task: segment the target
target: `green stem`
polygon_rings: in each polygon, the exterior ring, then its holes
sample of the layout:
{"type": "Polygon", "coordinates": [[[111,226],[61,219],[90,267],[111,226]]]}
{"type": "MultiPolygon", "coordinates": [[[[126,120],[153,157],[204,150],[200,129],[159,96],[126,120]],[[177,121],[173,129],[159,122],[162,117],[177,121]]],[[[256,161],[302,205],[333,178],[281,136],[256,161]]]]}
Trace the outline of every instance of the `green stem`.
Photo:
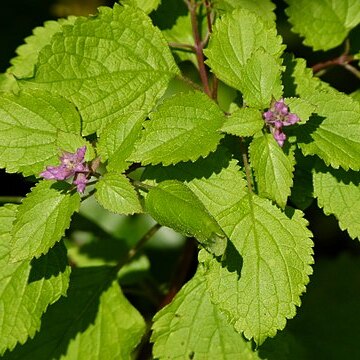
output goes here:
{"type": "Polygon", "coordinates": [[[153,186],[143,183],[137,180],[133,180],[132,183],[135,187],[142,190],[146,192],[150,191],[153,187],[153,186]]]}

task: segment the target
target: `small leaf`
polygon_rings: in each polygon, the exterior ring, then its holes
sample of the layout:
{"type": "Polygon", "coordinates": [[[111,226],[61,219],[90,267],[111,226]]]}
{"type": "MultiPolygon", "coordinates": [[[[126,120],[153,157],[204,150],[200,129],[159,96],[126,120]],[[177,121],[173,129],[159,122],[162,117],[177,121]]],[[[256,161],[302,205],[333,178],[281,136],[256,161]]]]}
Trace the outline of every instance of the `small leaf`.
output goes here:
{"type": "Polygon", "coordinates": [[[227,239],[221,228],[211,215],[207,211],[201,202],[187,186],[178,181],[173,181],[169,180],[161,183],[150,190],[145,200],[146,209],[152,217],[162,225],[170,227],[184,235],[189,236],[193,236],[209,251],[218,256],[224,253],[227,243],[227,239]]]}
{"type": "Polygon", "coordinates": [[[221,129],[223,131],[230,134],[240,136],[252,136],[256,133],[260,131],[264,126],[264,121],[261,113],[259,110],[252,108],[240,108],[228,117],[221,129]]]}
{"type": "Polygon", "coordinates": [[[341,44],[349,34],[350,30],[360,23],[360,3],[356,0],[320,0],[316,1],[298,0],[285,0],[290,5],[286,10],[290,22],[293,26],[292,31],[299,34],[304,37],[304,44],[313,47],[314,50],[329,50],[341,44]]]}
{"type": "Polygon", "coordinates": [[[145,331],[145,323],[141,315],[126,299],[116,281],[112,282],[111,278],[115,274],[113,268],[98,267],[100,268],[84,268],[76,269],[72,272],[69,290],[66,298],[64,297],[48,309],[42,320],[40,332],[32,339],[20,347],[16,347],[14,351],[8,354],[7,359],[72,359],[76,360],[109,359],[132,359],[131,354],[140,341],[145,331]]]}
{"type": "Polygon", "coordinates": [[[9,262],[10,246],[12,223],[16,217],[17,206],[13,205],[6,205],[0,208],[0,266],[1,270],[0,277],[0,306],[2,314],[0,318],[0,355],[4,354],[6,349],[13,349],[17,343],[24,343],[28,337],[33,337],[35,333],[40,327],[40,320],[48,305],[57,301],[61,296],[66,294],[70,273],[70,269],[67,265],[66,249],[63,244],[58,244],[46,255],[37,260],[31,262],[27,261],[19,263],[13,263],[9,262]]]}
{"type": "Polygon", "coordinates": [[[293,151],[289,148],[287,155],[285,152],[276,142],[271,134],[266,134],[252,140],[249,149],[250,159],[251,165],[254,170],[258,188],[259,195],[275,201],[280,207],[284,208],[286,204],[288,196],[290,195],[293,182],[293,174],[295,162],[293,151]]]}
{"type": "Polygon", "coordinates": [[[34,78],[21,81],[22,86],[46,89],[54,93],[60,94],[74,103],[78,109],[83,119],[83,131],[84,135],[92,134],[115,120],[120,116],[141,108],[145,113],[149,112],[163,94],[169,82],[179,71],[159,29],[155,28],[148,17],[138,8],[115,4],[113,9],[101,7],[97,16],[86,18],[78,18],[73,26],[64,26],[62,32],[54,35],[49,45],[43,48],[40,52],[34,78]]]}
{"type": "Polygon", "coordinates": [[[245,359],[250,360],[261,359],[257,353],[252,351],[250,342],[246,342],[240,334],[235,331],[232,325],[227,322],[225,315],[220,312],[214,304],[210,301],[210,297],[207,291],[205,278],[200,274],[196,274],[177,294],[173,301],[155,315],[151,340],[154,344],[153,352],[155,357],[161,359],[189,359],[192,355],[194,359],[245,359]]]}
{"type": "Polygon", "coordinates": [[[331,168],[328,168],[319,162],[315,166],[313,173],[314,195],[318,200],[319,205],[327,215],[333,214],[338,219],[341,230],[347,230],[352,239],[356,238],[360,239],[360,221],[359,217],[360,209],[360,174],[351,170],[347,172],[341,169],[336,170],[331,168]]]}
{"type": "Polygon", "coordinates": [[[73,144],[62,144],[62,139],[71,136],[73,142],[84,144],[85,140],[81,138],[80,133],[81,125],[79,115],[73,105],[63,98],[41,90],[33,91],[21,91],[18,95],[10,93],[2,93],[0,100],[0,167],[5,167],[8,172],[22,172],[26,175],[34,175],[38,176],[45,166],[58,161],[59,150],[74,151],[73,144]]]}
{"type": "Polygon", "coordinates": [[[101,132],[97,147],[97,151],[102,161],[108,160],[107,169],[119,172],[123,171],[128,168],[130,163],[126,162],[127,159],[133,151],[134,145],[139,136],[142,128],[142,124],[146,116],[140,111],[134,111],[133,113],[125,114],[114,121],[110,124],[101,132]]]}
{"type": "MultiPolygon", "coordinates": [[[[267,71],[263,67],[264,59],[257,61],[256,58],[250,60],[258,49],[267,53],[266,58],[273,57],[270,64],[274,69],[276,59],[280,67],[281,60],[279,59],[284,47],[281,43],[281,37],[277,35],[275,24],[264,23],[260,17],[245,9],[237,9],[230,13],[227,13],[216,22],[212,36],[211,36],[208,48],[204,51],[208,58],[207,62],[217,77],[229,85],[242,91],[243,88],[252,88],[251,80],[258,82],[267,71]],[[252,79],[243,79],[244,72],[244,68],[250,59],[249,67],[252,75],[252,79]],[[257,72],[255,65],[261,65],[257,72]]],[[[273,83],[267,79],[267,83],[273,83]]],[[[277,68],[275,74],[279,73],[277,68]]],[[[275,90],[276,94],[280,90],[275,90]]]]}
{"type": "Polygon", "coordinates": [[[45,22],[43,27],[37,27],[33,30],[33,34],[25,39],[25,43],[16,49],[17,56],[10,61],[12,65],[7,71],[8,73],[12,73],[18,78],[26,78],[34,75],[34,69],[39,53],[45,46],[49,44],[52,37],[55,33],[62,31],[62,26],[66,25],[70,25],[74,23],[76,19],[76,16],[72,16],[67,19],[60,19],[57,21],[49,21],[45,22]]]}
{"type": "Polygon", "coordinates": [[[38,258],[41,254],[45,254],[55,243],[59,241],[70,224],[70,219],[73,213],[79,209],[80,203],[80,197],[78,193],[66,193],[69,188],[68,184],[57,183],[45,180],[37,184],[27,196],[19,207],[12,231],[11,248],[11,254],[10,259],[14,262],[33,258],[34,257],[38,258]]]}
{"type": "Polygon", "coordinates": [[[98,202],[106,209],[115,213],[128,215],[142,212],[142,208],[135,188],[132,186],[126,176],[120,173],[111,172],[104,174],[96,185],[96,192],[95,196],[98,202]]]}
{"type": "Polygon", "coordinates": [[[306,227],[307,223],[302,217],[300,210],[290,211],[288,217],[268,201],[254,195],[250,197],[246,195],[239,203],[223,212],[218,219],[235,248],[225,254],[225,261],[221,263],[217,259],[205,260],[207,282],[211,295],[212,301],[227,314],[229,321],[233,323],[237,331],[241,331],[248,340],[253,339],[259,345],[268,337],[274,336],[278,330],[285,328],[286,320],[295,316],[295,305],[300,306],[300,296],[304,291],[312,270],[309,264],[313,264],[311,233],[306,227]]]}
{"type": "Polygon", "coordinates": [[[144,123],[144,129],[141,139],[137,142],[135,151],[130,157],[131,160],[143,163],[142,165],[163,163],[163,165],[167,165],[189,160],[194,161],[201,156],[205,157],[217,147],[222,137],[219,131],[225,119],[224,115],[218,106],[204,94],[199,92],[188,93],[176,95],[164,101],[150,116],[150,121],[144,123]]]}

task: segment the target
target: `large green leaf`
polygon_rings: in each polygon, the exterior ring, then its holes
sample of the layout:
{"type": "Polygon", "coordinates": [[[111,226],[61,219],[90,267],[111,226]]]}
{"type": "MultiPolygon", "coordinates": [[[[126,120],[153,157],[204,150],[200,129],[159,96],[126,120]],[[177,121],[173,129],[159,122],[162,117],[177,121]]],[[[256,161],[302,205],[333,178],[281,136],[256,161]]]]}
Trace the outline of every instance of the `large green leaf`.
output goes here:
{"type": "Polygon", "coordinates": [[[145,206],[148,213],[157,221],[162,225],[170,227],[184,235],[189,236],[193,236],[209,251],[218,256],[224,253],[227,243],[227,239],[221,228],[209,213],[201,202],[187,186],[178,181],[169,181],[161,182],[157,187],[151,188],[145,200],[145,206]]]}
{"type": "Polygon", "coordinates": [[[33,30],[33,34],[25,39],[25,43],[16,49],[17,57],[13,58],[11,61],[12,66],[6,71],[13,74],[18,78],[24,78],[34,76],[34,69],[40,50],[45,46],[49,44],[52,37],[55,33],[62,31],[62,26],[66,25],[70,25],[74,23],[77,18],[73,16],[66,19],[60,19],[57,21],[49,21],[45,22],[43,27],[37,27],[33,30]]]}
{"type": "Polygon", "coordinates": [[[229,319],[234,323],[237,330],[243,332],[247,338],[254,338],[257,343],[261,343],[269,336],[274,336],[277,330],[285,327],[286,319],[295,316],[295,305],[300,305],[300,296],[309,280],[307,276],[311,273],[312,253],[312,241],[308,238],[312,235],[306,227],[307,222],[303,219],[300,211],[286,215],[269,201],[248,193],[242,172],[230,158],[220,150],[205,159],[199,160],[195,163],[181,164],[167,168],[155,167],[146,171],[144,176],[158,180],[177,178],[184,181],[218,223],[231,241],[224,256],[225,260],[222,264],[213,259],[209,261],[207,277],[213,300],[227,314],[229,319]]]}
{"type": "Polygon", "coordinates": [[[200,92],[192,92],[175,95],[164,101],[150,116],[150,121],[144,123],[144,129],[141,139],[137,142],[135,151],[129,159],[140,162],[145,165],[150,163],[153,164],[163,163],[165,165],[173,164],[182,161],[195,160],[202,156],[204,157],[216,149],[223,135],[219,131],[225,119],[224,115],[218,106],[204,94],[200,92]]]}
{"type": "Polygon", "coordinates": [[[74,191],[70,192],[68,184],[57,183],[53,181],[44,180],[36,185],[23,201],[18,210],[11,235],[11,253],[10,257],[13,262],[29,259],[45,254],[55,243],[59,241],[70,224],[70,219],[73,213],[79,209],[80,203],[80,195],[74,191]]]}
{"type": "Polygon", "coordinates": [[[312,46],[314,50],[327,50],[335,47],[339,45],[344,41],[351,29],[360,24],[360,4],[358,0],[319,0],[315,1],[299,0],[285,0],[290,5],[286,10],[290,21],[293,26],[292,30],[304,37],[304,44],[312,46]]]}
{"type": "Polygon", "coordinates": [[[239,203],[223,212],[218,220],[236,249],[226,255],[226,261],[222,263],[215,259],[204,261],[207,268],[206,275],[213,302],[219,306],[226,314],[237,330],[243,332],[246,338],[252,339],[260,345],[268,336],[274,336],[278,330],[285,327],[286,319],[294,317],[296,312],[295,305],[300,306],[300,296],[304,291],[309,280],[308,276],[312,271],[310,265],[313,261],[312,256],[312,244],[310,231],[306,229],[307,222],[303,219],[300,211],[293,212],[289,210],[288,217],[268,201],[253,195],[244,197],[239,203]]]}
{"type": "Polygon", "coordinates": [[[220,312],[212,303],[206,287],[206,281],[202,274],[198,274],[184,286],[171,303],[155,315],[151,340],[154,344],[153,353],[156,358],[163,359],[179,359],[179,360],[191,358],[196,359],[239,360],[237,359],[250,360],[260,359],[257,353],[252,351],[250,342],[246,342],[241,335],[235,331],[232,325],[227,322],[225,315],[220,312]]]}
{"type": "Polygon", "coordinates": [[[341,169],[326,168],[323,164],[318,163],[313,172],[314,195],[318,200],[319,206],[323,208],[326,215],[334,214],[337,219],[342,230],[346,229],[352,238],[360,238],[360,221],[359,217],[360,209],[360,174],[351,170],[347,172],[341,169]]]}
{"type": "Polygon", "coordinates": [[[46,255],[37,260],[14,263],[9,262],[9,256],[11,248],[10,243],[11,237],[10,233],[16,214],[17,207],[14,205],[6,205],[0,208],[0,304],[1,311],[0,324],[0,354],[4,353],[6,349],[13,349],[17,343],[24,343],[28,337],[33,337],[35,333],[40,327],[40,319],[47,306],[58,300],[61,296],[66,294],[70,273],[70,269],[67,265],[67,261],[66,250],[63,244],[58,244],[46,255]]]}
{"type": "Polygon", "coordinates": [[[126,162],[127,159],[133,151],[134,145],[139,136],[140,132],[142,128],[142,124],[146,116],[142,111],[135,111],[129,114],[125,114],[107,126],[101,133],[97,146],[97,152],[103,162],[107,160],[107,169],[121,172],[127,168],[130,163],[126,162]]]}
{"type": "Polygon", "coordinates": [[[251,11],[255,13],[264,20],[268,22],[272,22],[275,20],[275,16],[274,11],[275,7],[274,3],[270,0],[216,0],[213,5],[215,10],[222,12],[230,12],[237,8],[243,8],[251,11]]]}
{"type": "Polygon", "coordinates": [[[280,56],[284,48],[281,42],[281,37],[277,35],[276,29],[274,24],[264,23],[261,18],[252,12],[244,9],[237,9],[232,12],[225,14],[221,19],[216,22],[213,33],[208,47],[205,51],[208,58],[207,62],[215,74],[222,80],[229,85],[244,92],[245,101],[248,105],[261,103],[264,107],[269,105],[271,100],[271,94],[278,98],[281,91],[281,86],[279,75],[281,69],[281,63],[280,56]],[[264,66],[267,61],[269,61],[269,70],[264,66]],[[260,90],[260,94],[256,93],[260,90]]]}
{"type": "Polygon", "coordinates": [[[284,208],[286,204],[288,196],[290,195],[293,182],[293,175],[295,160],[293,150],[288,148],[284,150],[278,145],[271,134],[264,134],[252,140],[249,149],[250,159],[251,165],[254,170],[257,183],[258,191],[259,195],[270,199],[276,202],[280,207],[284,208]]]}
{"type": "Polygon", "coordinates": [[[22,172],[26,175],[38,175],[46,166],[56,162],[60,149],[72,152],[76,150],[77,145],[81,146],[86,142],[80,137],[81,126],[80,117],[73,105],[63,98],[40,90],[34,91],[22,91],[17,95],[10,93],[3,93],[0,98],[0,167],[5,167],[8,172],[22,172]],[[71,143],[66,143],[64,139],[71,137],[71,143]]]}
{"type": "Polygon", "coordinates": [[[22,86],[28,86],[50,90],[63,96],[72,101],[80,111],[84,122],[83,131],[85,135],[93,133],[122,115],[141,108],[145,112],[150,111],[165,90],[170,79],[179,72],[161,32],[152,25],[150,20],[140,9],[115,4],[113,9],[105,7],[100,8],[97,16],[86,18],[79,18],[73,26],[64,26],[62,32],[54,35],[49,45],[40,52],[34,78],[22,82],[22,86]]]}
{"type": "Polygon", "coordinates": [[[111,173],[104,174],[96,185],[96,199],[104,208],[112,212],[122,214],[128,215],[142,212],[142,208],[136,191],[127,178],[122,173],[111,172],[111,173]]]}
{"type": "Polygon", "coordinates": [[[62,298],[55,304],[49,308],[43,318],[40,331],[33,339],[28,341],[24,346],[15,348],[14,352],[8,353],[5,359],[44,360],[52,359],[81,360],[116,359],[132,359],[131,354],[140,341],[145,329],[145,324],[143,318],[124,296],[117,282],[110,279],[116,274],[112,268],[100,268],[86,268],[76,269],[72,272],[69,290],[66,298],[62,298]]]}

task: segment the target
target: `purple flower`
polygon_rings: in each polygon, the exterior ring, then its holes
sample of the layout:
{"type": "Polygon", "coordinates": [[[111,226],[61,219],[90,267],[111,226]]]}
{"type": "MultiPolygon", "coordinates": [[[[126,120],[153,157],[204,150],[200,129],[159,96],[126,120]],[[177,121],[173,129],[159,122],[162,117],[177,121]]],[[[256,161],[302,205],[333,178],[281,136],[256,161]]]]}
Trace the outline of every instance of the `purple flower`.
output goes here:
{"type": "Polygon", "coordinates": [[[77,186],[77,191],[81,193],[84,192],[88,177],[90,173],[90,170],[84,159],[86,151],[86,146],[77,149],[76,153],[64,152],[59,158],[61,162],[59,166],[47,166],[45,171],[44,171],[39,175],[47,180],[53,179],[56,180],[64,180],[68,179],[74,175],[74,179],[73,183],[77,186]]]}
{"type": "Polygon", "coordinates": [[[286,139],[286,134],[282,130],[282,126],[290,126],[295,124],[301,120],[296,114],[289,112],[289,108],[285,103],[283,97],[278,101],[273,101],[271,107],[267,111],[263,113],[263,117],[266,123],[270,128],[274,138],[281,147],[283,146],[286,139]]]}

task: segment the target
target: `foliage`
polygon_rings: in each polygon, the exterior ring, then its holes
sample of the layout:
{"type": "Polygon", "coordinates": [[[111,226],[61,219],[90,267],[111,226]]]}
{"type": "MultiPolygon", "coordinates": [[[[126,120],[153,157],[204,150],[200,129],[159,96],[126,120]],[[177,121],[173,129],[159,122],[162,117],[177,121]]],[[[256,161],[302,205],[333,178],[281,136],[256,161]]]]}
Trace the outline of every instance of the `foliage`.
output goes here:
{"type": "MultiPolygon", "coordinates": [[[[150,341],[155,359],[320,359],[321,352],[305,334],[303,327],[312,305],[321,312],[321,307],[311,295],[299,317],[295,317],[314,265],[312,234],[304,212],[314,198],[326,214],[332,214],[353,239],[360,238],[359,206],[360,192],[360,113],[359,90],[348,96],[317,77],[335,64],[360,77],[354,61],[360,57],[349,43],[349,33],[358,30],[360,10],[358,0],[287,1],[286,13],[294,31],[314,50],[332,50],[346,41],[344,54],[308,69],[306,61],[289,53],[275,23],[275,6],[271,1],[187,0],[173,7],[174,13],[164,18],[173,0],[124,0],[112,7],[100,7],[96,15],[48,21],[27,38],[6,72],[0,78],[0,166],[10,173],[20,173],[37,183],[19,203],[0,206],[0,355],[5,359],[141,359],[150,341]]],[[[326,266],[336,278],[336,266],[354,268],[357,261],[344,258],[326,266]]],[[[319,273],[309,287],[326,303],[327,299],[317,288],[325,274],[319,273]]]]}

